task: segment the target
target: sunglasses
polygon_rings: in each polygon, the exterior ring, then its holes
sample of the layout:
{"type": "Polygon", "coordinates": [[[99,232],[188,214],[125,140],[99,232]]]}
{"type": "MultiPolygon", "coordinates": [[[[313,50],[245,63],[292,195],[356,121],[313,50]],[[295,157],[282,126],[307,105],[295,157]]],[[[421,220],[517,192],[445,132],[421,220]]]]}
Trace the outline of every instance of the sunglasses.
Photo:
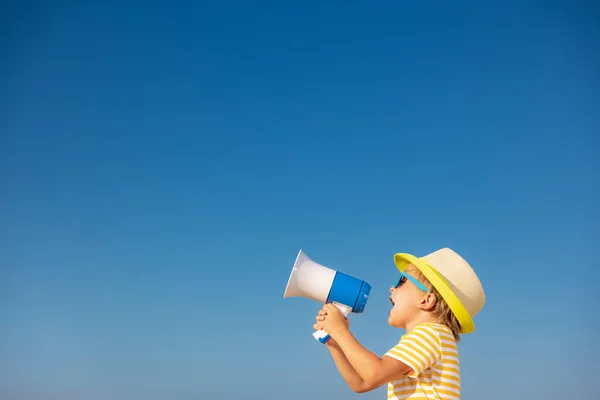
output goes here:
{"type": "Polygon", "coordinates": [[[410,275],[406,273],[402,272],[399,277],[394,286],[394,288],[398,288],[408,280],[410,281],[421,290],[427,293],[429,290],[426,286],[415,278],[410,275]]]}

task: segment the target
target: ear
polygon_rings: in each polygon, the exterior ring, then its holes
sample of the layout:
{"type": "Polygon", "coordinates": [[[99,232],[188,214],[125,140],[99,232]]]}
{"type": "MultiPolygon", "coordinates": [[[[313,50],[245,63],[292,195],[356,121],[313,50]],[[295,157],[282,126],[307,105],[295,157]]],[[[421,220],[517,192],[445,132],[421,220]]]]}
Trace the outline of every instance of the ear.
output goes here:
{"type": "Polygon", "coordinates": [[[419,308],[426,311],[430,311],[435,307],[437,299],[434,293],[428,292],[428,293],[424,295],[424,296],[419,304],[419,308]]]}

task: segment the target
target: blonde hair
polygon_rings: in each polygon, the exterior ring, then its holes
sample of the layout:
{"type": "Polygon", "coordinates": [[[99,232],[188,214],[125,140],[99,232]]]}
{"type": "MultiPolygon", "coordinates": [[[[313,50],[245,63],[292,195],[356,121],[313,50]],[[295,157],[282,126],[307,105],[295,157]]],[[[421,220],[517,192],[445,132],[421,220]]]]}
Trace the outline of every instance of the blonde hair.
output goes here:
{"type": "Polygon", "coordinates": [[[447,326],[452,332],[457,343],[461,340],[459,335],[461,327],[456,317],[446,302],[425,276],[421,272],[420,270],[412,265],[409,265],[405,271],[412,276],[421,282],[430,289],[430,292],[435,295],[436,299],[435,305],[432,311],[433,315],[437,318],[440,323],[447,326]]]}

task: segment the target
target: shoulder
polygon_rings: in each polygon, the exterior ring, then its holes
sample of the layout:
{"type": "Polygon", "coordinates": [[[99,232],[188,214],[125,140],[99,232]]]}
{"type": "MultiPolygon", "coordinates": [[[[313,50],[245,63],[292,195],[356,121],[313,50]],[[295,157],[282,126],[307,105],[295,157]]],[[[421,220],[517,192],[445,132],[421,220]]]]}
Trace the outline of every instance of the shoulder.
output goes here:
{"type": "Polygon", "coordinates": [[[441,339],[446,333],[450,332],[448,328],[443,325],[438,324],[434,323],[421,323],[402,336],[402,340],[413,340],[417,338],[430,341],[432,345],[439,346],[441,345],[441,339]]]}
{"type": "Polygon", "coordinates": [[[450,328],[445,325],[436,323],[425,323],[420,326],[422,330],[429,332],[431,335],[435,335],[441,347],[449,346],[456,346],[456,341],[452,332],[450,328]]]}
{"type": "Polygon", "coordinates": [[[435,324],[427,323],[422,323],[413,328],[401,337],[399,342],[393,348],[396,352],[400,351],[412,353],[415,352],[424,355],[424,353],[428,354],[432,360],[432,361],[442,356],[442,342],[443,326],[436,326],[435,324]]]}
{"type": "Polygon", "coordinates": [[[400,343],[404,341],[411,342],[419,342],[427,345],[428,348],[439,355],[442,353],[444,348],[451,347],[456,348],[457,344],[452,332],[449,327],[442,324],[434,323],[421,323],[413,328],[413,329],[406,334],[402,336],[400,343]]]}
{"type": "Polygon", "coordinates": [[[437,338],[440,342],[443,338],[449,338],[453,340],[455,339],[450,328],[445,325],[437,323],[430,322],[426,322],[418,325],[409,332],[409,334],[417,333],[426,335],[437,338]]]}

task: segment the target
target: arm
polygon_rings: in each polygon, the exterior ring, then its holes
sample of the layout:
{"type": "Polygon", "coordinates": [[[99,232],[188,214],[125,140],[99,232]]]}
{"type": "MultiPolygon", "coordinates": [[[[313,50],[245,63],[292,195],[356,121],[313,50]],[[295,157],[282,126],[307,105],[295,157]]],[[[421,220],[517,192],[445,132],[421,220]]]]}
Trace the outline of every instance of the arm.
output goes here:
{"type": "Polygon", "coordinates": [[[358,374],[354,368],[349,362],[346,356],[337,343],[336,344],[332,338],[326,345],[330,352],[337,368],[344,379],[352,390],[357,393],[364,393],[375,388],[367,384],[362,377],[358,374]]]}
{"type": "MultiPolygon", "coordinates": [[[[366,384],[362,377],[358,374],[354,368],[350,363],[336,341],[331,337],[326,343],[326,347],[330,352],[336,366],[341,375],[353,392],[362,393],[370,390],[373,388],[366,384]]],[[[317,322],[322,320],[323,312],[321,311],[317,317],[317,322]]],[[[321,329],[321,326],[317,323],[312,326],[316,330],[321,329]]],[[[344,319],[344,324],[348,329],[349,325],[349,319],[344,319]]]]}
{"type": "Polygon", "coordinates": [[[403,362],[390,357],[380,357],[364,348],[356,339],[349,330],[341,330],[335,337],[338,346],[345,356],[351,366],[363,381],[362,388],[365,391],[372,390],[379,387],[387,382],[397,379],[411,372],[412,368],[403,362]]]}

